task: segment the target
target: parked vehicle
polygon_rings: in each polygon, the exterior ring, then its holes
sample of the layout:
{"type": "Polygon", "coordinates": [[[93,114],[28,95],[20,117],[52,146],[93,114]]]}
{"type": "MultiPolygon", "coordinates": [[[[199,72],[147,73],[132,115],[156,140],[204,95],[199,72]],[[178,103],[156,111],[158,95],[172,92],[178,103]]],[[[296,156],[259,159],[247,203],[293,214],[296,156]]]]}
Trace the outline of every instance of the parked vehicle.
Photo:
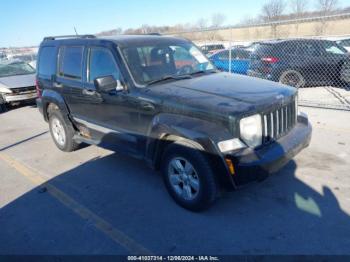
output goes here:
{"type": "Polygon", "coordinates": [[[207,55],[210,54],[211,54],[217,51],[225,49],[224,45],[222,44],[207,44],[209,45],[204,45],[200,47],[203,53],[207,55]]]}
{"type": "Polygon", "coordinates": [[[343,84],[341,73],[343,70],[346,74],[347,70],[342,67],[349,62],[349,57],[346,50],[335,42],[327,40],[303,39],[295,39],[293,40],[279,40],[259,43],[252,54],[251,57],[250,69],[248,71],[248,75],[262,78],[278,82],[295,87],[314,86],[339,84],[343,84]]]}
{"type": "Polygon", "coordinates": [[[246,75],[249,68],[250,60],[250,52],[240,48],[234,48],[236,49],[231,49],[231,58],[230,55],[230,50],[227,50],[219,51],[209,56],[210,61],[216,66],[219,70],[229,72],[230,69],[232,73],[236,73],[246,75]],[[231,69],[230,66],[230,62],[231,64],[231,69]]]}
{"type": "Polygon", "coordinates": [[[350,52],[350,39],[345,39],[337,41],[337,43],[343,47],[349,52],[350,52]]]}
{"type": "Polygon", "coordinates": [[[33,53],[34,54],[15,54],[8,57],[9,60],[19,60],[27,63],[33,67],[34,68],[36,68],[36,65],[37,55],[33,53]]]}
{"type": "Polygon", "coordinates": [[[1,62],[0,65],[0,113],[5,111],[8,104],[12,104],[26,101],[30,100],[34,100],[37,96],[35,85],[35,69],[28,64],[24,62],[18,61],[10,61],[6,62],[1,62]]]}
{"type": "Polygon", "coordinates": [[[7,60],[7,55],[5,53],[1,52],[0,53],[0,61],[3,60],[7,60]]]}
{"type": "Polygon", "coordinates": [[[77,149],[80,143],[94,144],[145,160],[153,168],[161,171],[166,187],[170,194],[179,205],[191,210],[201,210],[209,207],[221,189],[232,190],[249,181],[262,178],[281,167],[290,159],[309,144],[311,137],[311,127],[306,116],[297,112],[297,89],[275,83],[242,76],[218,72],[208,59],[192,42],[180,38],[144,35],[134,36],[124,35],[112,38],[97,38],[93,36],[49,37],[42,42],[39,51],[37,78],[37,88],[40,96],[37,100],[38,107],[49,125],[53,141],[60,150],[69,152],[77,149]],[[175,53],[180,49],[193,58],[190,66],[177,66],[175,53]]]}

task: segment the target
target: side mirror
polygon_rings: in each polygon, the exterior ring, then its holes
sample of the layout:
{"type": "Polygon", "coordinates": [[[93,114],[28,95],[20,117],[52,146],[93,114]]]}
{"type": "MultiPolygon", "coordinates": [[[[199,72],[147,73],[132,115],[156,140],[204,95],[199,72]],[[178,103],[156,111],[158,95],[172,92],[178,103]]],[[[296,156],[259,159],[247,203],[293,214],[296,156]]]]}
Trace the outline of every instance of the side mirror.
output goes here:
{"type": "Polygon", "coordinates": [[[94,82],[95,87],[97,91],[102,92],[120,91],[124,90],[124,88],[119,80],[114,80],[116,79],[112,76],[103,76],[105,77],[100,77],[95,79],[94,82]]]}

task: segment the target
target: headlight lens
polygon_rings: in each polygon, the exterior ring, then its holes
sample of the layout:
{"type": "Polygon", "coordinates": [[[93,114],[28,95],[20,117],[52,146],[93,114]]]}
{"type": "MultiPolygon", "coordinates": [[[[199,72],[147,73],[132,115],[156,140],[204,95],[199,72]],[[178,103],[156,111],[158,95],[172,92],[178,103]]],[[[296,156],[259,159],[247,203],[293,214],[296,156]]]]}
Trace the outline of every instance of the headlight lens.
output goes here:
{"type": "Polygon", "coordinates": [[[0,93],[12,93],[12,91],[4,86],[0,84],[0,93]]]}
{"type": "Polygon", "coordinates": [[[240,124],[240,129],[241,139],[250,147],[254,148],[262,144],[262,120],[260,115],[258,114],[252,116],[241,119],[240,124]]]}

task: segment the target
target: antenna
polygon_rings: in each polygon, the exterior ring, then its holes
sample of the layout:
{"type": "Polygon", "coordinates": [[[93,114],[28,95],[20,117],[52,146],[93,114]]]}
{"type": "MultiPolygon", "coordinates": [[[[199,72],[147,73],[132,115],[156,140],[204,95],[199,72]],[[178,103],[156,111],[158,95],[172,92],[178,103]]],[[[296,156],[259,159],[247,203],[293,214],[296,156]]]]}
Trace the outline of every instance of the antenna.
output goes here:
{"type": "Polygon", "coordinates": [[[75,26],[74,25],[74,30],[77,36],[78,36],[78,34],[75,26]]]}

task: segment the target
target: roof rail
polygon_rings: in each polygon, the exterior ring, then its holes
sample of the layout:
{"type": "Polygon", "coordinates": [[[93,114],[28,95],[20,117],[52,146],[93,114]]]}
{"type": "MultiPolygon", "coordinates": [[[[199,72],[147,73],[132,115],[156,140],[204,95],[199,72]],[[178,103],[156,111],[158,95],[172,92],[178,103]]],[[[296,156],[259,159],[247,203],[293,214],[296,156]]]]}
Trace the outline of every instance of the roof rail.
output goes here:
{"type": "Polygon", "coordinates": [[[96,38],[96,36],[94,35],[63,35],[61,36],[52,36],[46,37],[43,39],[44,41],[53,40],[59,39],[74,38],[96,38]]]}

